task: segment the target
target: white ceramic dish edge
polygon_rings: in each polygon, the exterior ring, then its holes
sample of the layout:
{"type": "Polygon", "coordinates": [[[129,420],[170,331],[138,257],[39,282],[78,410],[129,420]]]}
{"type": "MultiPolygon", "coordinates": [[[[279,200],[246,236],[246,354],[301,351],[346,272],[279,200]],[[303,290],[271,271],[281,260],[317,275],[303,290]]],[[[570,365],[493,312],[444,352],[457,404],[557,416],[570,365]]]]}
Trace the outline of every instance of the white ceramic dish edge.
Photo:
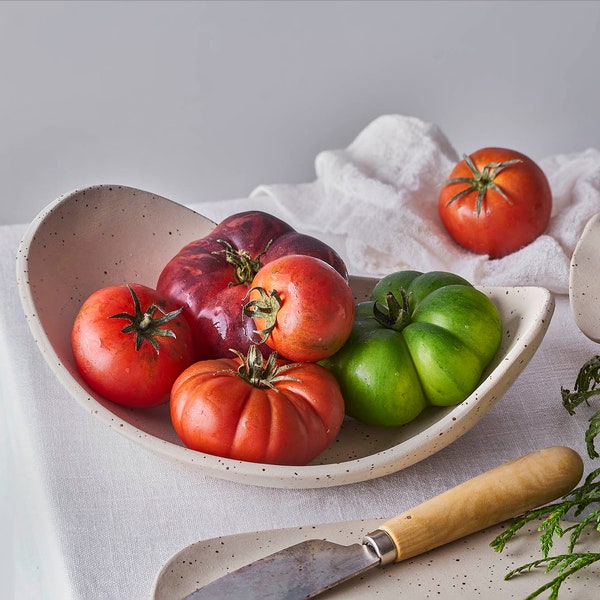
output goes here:
{"type": "MultiPolygon", "coordinates": [[[[394,600],[398,598],[417,600],[438,597],[448,600],[491,596],[506,598],[523,598],[548,581],[557,573],[548,574],[541,568],[509,580],[503,580],[506,573],[517,566],[540,558],[539,521],[533,521],[514,537],[501,554],[497,553],[488,544],[506,528],[504,524],[497,525],[403,562],[373,569],[327,592],[326,597],[348,600],[375,597],[381,600],[394,600]]],[[[257,559],[301,541],[318,538],[345,545],[360,543],[362,537],[380,526],[382,520],[371,519],[360,521],[350,521],[237,534],[196,542],[176,553],[164,564],[155,577],[150,596],[154,600],[169,600],[183,597],[216,578],[257,559]]],[[[581,573],[574,575],[561,588],[560,597],[581,600],[593,600],[598,596],[599,572],[584,573],[585,568],[581,573]]],[[[580,551],[596,551],[598,539],[590,532],[582,537],[580,551]]],[[[555,544],[553,555],[565,550],[568,540],[566,536],[555,544]]]]}
{"type": "Polygon", "coordinates": [[[585,226],[573,252],[570,263],[569,282],[569,295],[571,310],[575,321],[580,330],[592,341],[600,344],[600,320],[598,316],[600,312],[600,281],[598,277],[598,266],[600,262],[600,212],[591,217],[585,226]]]}

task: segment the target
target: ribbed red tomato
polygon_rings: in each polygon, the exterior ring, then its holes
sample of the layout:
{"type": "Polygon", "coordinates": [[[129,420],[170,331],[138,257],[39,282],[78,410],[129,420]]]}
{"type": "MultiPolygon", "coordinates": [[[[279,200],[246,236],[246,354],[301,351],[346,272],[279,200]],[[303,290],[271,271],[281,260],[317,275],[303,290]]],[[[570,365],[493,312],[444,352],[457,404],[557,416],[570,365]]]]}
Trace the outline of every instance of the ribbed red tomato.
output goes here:
{"type": "Polygon", "coordinates": [[[492,258],[500,258],[521,249],[539,237],[547,229],[552,209],[552,194],[546,175],[534,161],[522,153],[509,149],[491,147],[478,150],[458,163],[454,168],[440,193],[438,207],[442,222],[454,240],[467,249],[475,253],[488,255],[492,258]]]}
{"type": "Polygon", "coordinates": [[[282,220],[261,211],[249,211],[230,216],[221,222],[210,234],[187,245],[165,266],[158,280],[157,289],[177,305],[182,305],[192,327],[198,359],[230,357],[230,349],[235,349],[245,354],[250,346],[254,325],[251,319],[243,315],[243,306],[256,274],[261,267],[284,255],[299,254],[320,258],[337,270],[344,279],[348,276],[345,264],[339,255],[329,246],[316,238],[298,232],[282,220]]]}
{"type": "Polygon", "coordinates": [[[194,450],[222,457],[261,463],[289,465],[304,465],[310,462],[331,444],[339,432],[344,416],[344,404],[338,382],[325,368],[313,363],[301,364],[278,360],[275,353],[271,353],[266,363],[256,346],[251,346],[247,357],[214,359],[196,362],[182,373],[174,383],[171,394],[171,418],[175,430],[185,445],[194,450]]]}
{"type": "Polygon", "coordinates": [[[289,360],[304,362],[308,361],[315,362],[331,356],[340,349],[349,337],[354,320],[355,304],[353,293],[346,280],[333,268],[321,260],[310,256],[288,255],[268,263],[259,270],[254,279],[248,302],[245,307],[245,313],[253,318],[259,335],[264,336],[267,345],[289,360]]]}

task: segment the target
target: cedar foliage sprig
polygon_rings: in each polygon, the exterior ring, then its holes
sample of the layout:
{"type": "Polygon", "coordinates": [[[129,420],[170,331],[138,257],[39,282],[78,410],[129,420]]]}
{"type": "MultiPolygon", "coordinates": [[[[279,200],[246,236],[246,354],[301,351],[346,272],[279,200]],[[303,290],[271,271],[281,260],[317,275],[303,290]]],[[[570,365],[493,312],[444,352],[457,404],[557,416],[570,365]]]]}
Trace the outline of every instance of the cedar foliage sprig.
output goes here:
{"type": "MultiPolygon", "coordinates": [[[[589,473],[582,484],[556,502],[524,513],[513,520],[505,531],[498,535],[489,545],[500,553],[512,537],[529,522],[536,520],[543,519],[537,530],[541,532],[540,545],[542,557],[512,570],[504,576],[509,579],[521,573],[530,571],[535,568],[545,567],[545,573],[556,572],[554,578],[527,596],[526,600],[536,598],[545,591],[550,590],[549,600],[556,600],[561,586],[568,577],[589,566],[600,561],[600,544],[597,552],[575,552],[575,547],[584,531],[594,530],[600,533],[600,467],[589,473]],[[566,553],[550,556],[554,540],[568,535],[569,541],[566,553]],[[564,528],[562,522],[568,512],[572,510],[575,518],[590,509],[580,522],[564,528]]],[[[561,387],[562,402],[569,414],[574,415],[577,407],[584,403],[589,406],[589,399],[600,394],[600,356],[594,356],[580,368],[573,392],[561,387]]],[[[600,410],[590,418],[585,437],[588,454],[592,459],[600,457],[593,442],[600,433],[600,410]]]]}
{"type": "MultiPolygon", "coordinates": [[[[580,370],[576,379],[573,392],[561,387],[561,394],[563,403],[569,414],[574,415],[577,407],[584,403],[589,406],[589,399],[600,394],[600,356],[596,355],[586,362],[580,370]]],[[[585,438],[588,453],[591,458],[597,458],[600,456],[596,450],[593,442],[600,432],[600,410],[590,418],[585,438]]]]}

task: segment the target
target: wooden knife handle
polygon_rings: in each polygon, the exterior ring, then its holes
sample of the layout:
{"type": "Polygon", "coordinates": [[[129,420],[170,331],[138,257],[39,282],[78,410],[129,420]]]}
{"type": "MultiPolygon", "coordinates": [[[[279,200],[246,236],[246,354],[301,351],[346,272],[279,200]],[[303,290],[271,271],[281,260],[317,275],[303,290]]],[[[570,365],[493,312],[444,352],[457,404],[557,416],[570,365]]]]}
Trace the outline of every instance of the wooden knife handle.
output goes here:
{"type": "Polygon", "coordinates": [[[459,485],[388,521],[379,528],[391,537],[397,548],[397,562],[410,558],[514,517],[526,511],[546,504],[570,492],[581,479],[583,472],[583,462],[578,453],[567,447],[553,446],[526,455],[497,467],[459,485]]]}

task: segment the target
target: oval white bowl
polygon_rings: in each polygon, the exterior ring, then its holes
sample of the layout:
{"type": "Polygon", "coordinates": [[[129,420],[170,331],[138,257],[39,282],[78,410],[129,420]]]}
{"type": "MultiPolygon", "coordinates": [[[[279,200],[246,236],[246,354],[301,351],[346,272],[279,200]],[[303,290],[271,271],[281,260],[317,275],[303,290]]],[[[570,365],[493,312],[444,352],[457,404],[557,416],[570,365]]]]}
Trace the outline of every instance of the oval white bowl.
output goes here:
{"type": "MultiPolygon", "coordinates": [[[[70,333],[73,320],[83,301],[95,290],[108,285],[136,282],[154,286],[164,265],[186,243],[205,235],[214,227],[214,223],[182,205],[148,192],[117,185],[97,185],[61,196],[39,214],[24,235],[17,255],[17,281],[23,308],[32,334],[47,363],[68,391],[85,410],[116,431],[144,447],[165,457],[191,465],[207,475],[259,486],[290,488],[314,488],[347,484],[372,479],[401,470],[441,450],[469,430],[500,398],[533,356],[545,334],[554,311],[554,298],[548,290],[538,287],[480,287],[497,305],[503,320],[503,339],[497,355],[484,374],[478,388],[462,403],[454,407],[429,409],[411,424],[396,428],[369,427],[350,419],[346,420],[336,441],[310,465],[293,467],[253,463],[228,459],[202,453],[184,447],[171,425],[167,405],[151,409],[132,409],[115,404],[97,395],[82,380],[75,365],[70,345],[70,333]]],[[[351,283],[357,300],[367,299],[376,280],[352,276],[351,283]]]]}

